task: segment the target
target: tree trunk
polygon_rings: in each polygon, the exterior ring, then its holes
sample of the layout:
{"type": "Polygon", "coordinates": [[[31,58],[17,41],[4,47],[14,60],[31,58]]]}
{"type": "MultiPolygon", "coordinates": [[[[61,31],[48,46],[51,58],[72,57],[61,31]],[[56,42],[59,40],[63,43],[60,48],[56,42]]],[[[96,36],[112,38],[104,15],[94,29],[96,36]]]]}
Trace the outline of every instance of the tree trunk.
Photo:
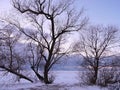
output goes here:
{"type": "Polygon", "coordinates": [[[98,57],[97,59],[96,57],[96,61],[94,69],[94,75],[93,84],[97,84],[98,74],[99,61],[98,57]]]}
{"type": "Polygon", "coordinates": [[[48,75],[48,70],[45,66],[44,75],[44,83],[46,84],[50,84],[50,83],[48,75]]]}
{"type": "Polygon", "coordinates": [[[11,69],[7,68],[3,66],[0,66],[0,68],[4,69],[9,72],[18,76],[21,78],[25,79],[33,83],[33,81],[29,78],[28,77],[21,74],[11,69]]]}
{"type": "Polygon", "coordinates": [[[40,75],[34,68],[35,67],[31,67],[34,72],[39,80],[41,81],[45,81],[44,80],[43,76],[40,75]]]}
{"type": "Polygon", "coordinates": [[[98,67],[94,68],[94,75],[93,84],[96,84],[97,83],[98,73],[98,67]]]}

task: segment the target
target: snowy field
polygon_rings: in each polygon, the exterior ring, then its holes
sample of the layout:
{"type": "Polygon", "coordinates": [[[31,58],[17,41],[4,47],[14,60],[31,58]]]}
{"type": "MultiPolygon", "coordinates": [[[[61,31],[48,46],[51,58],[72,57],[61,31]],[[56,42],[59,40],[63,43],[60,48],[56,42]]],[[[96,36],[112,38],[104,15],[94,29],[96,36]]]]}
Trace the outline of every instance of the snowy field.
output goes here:
{"type": "Polygon", "coordinates": [[[7,76],[2,77],[3,74],[0,75],[0,90],[108,90],[105,88],[101,88],[97,86],[81,86],[79,81],[81,81],[78,78],[78,71],[55,71],[51,73],[54,74],[55,74],[55,78],[56,78],[53,84],[47,85],[44,84],[36,81],[35,83],[31,83],[27,81],[24,80],[20,80],[20,82],[15,82],[15,78],[12,77],[15,76],[10,74],[7,76]]]}

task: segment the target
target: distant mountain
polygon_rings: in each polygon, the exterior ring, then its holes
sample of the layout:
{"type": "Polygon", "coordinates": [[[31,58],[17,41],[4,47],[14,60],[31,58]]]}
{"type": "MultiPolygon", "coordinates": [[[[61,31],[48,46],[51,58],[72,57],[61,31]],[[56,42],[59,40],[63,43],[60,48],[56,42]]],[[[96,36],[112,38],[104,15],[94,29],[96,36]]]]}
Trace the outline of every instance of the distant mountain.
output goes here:
{"type": "MultiPolygon", "coordinates": [[[[73,54],[75,55],[66,56],[62,57],[60,61],[59,59],[59,63],[58,61],[57,64],[54,65],[51,70],[64,70],[69,71],[73,70],[74,71],[83,70],[82,65],[81,65],[83,61],[83,57],[79,55],[73,54]]],[[[116,65],[114,66],[118,65],[116,66],[120,65],[120,55],[112,55],[110,56],[102,57],[100,61],[101,61],[100,65],[103,66],[101,65],[106,66],[116,65]]],[[[24,54],[24,48],[27,44],[22,43],[18,43],[16,47],[15,47],[17,51],[18,52],[22,54],[24,54]]],[[[27,69],[30,68],[30,66],[26,64],[27,65],[23,67],[27,69]]]]}
{"type": "MultiPolygon", "coordinates": [[[[72,55],[68,57],[65,58],[67,59],[64,59],[65,57],[60,60],[62,62],[53,66],[55,67],[52,68],[52,70],[67,70],[68,71],[73,70],[74,71],[83,70],[82,64],[83,62],[84,61],[82,56],[76,55],[72,55]]],[[[118,55],[112,55],[110,56],[102,57],[100,61],[100,65],[104,67],[111,66],[120,66],[120,56],[118,55]]]]}

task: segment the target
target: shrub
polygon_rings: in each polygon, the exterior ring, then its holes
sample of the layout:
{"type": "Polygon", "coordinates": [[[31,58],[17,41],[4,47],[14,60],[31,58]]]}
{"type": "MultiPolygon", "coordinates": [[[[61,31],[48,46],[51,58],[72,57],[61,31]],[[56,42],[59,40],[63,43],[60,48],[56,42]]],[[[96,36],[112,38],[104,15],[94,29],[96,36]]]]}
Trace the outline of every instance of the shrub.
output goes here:
{"type": "Polygon", "coordinates": [[[100,70],[99,73],[97,84],[101,86],[106,86],[111,83],[114,83],[115,81],[115,76],[116,70],[113,68],[104,68],[100,70]]]}
{"type": "Polygon", "coordinates": [[[82,82],[82,84],[87,85],[93,85],[94,77],[94,72],[90,71],[89,71],[82,72],[82,75],[79,74],[79,77],[82,82]]]}

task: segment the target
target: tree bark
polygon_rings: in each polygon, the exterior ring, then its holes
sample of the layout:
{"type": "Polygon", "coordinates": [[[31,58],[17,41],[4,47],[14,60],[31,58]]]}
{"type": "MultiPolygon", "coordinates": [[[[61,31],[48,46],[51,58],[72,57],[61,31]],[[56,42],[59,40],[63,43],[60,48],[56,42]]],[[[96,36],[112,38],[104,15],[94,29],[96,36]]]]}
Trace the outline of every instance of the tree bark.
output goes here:
{"type": "Polygon", "coordinates": [[[50,84],[48,73],[49,72],[47,64],[46,65],[44,69],[44,80],[45,84],[50,84]]]}
{"type": "Polygon", "coordinates": [[[94,75],[93,84],[97,84],[98,75],[98,71],[99,67],[98,69],[99,65],[99,58],[96,58],[96,61],[94,69],[94,75]]]}
{"type": "Polygon", "coordinates": [[[93,84],[96,84],[97,83],[98,73],[98,68],[96,68],[98,67],[94,68],[94,75],[93,84]]]}

